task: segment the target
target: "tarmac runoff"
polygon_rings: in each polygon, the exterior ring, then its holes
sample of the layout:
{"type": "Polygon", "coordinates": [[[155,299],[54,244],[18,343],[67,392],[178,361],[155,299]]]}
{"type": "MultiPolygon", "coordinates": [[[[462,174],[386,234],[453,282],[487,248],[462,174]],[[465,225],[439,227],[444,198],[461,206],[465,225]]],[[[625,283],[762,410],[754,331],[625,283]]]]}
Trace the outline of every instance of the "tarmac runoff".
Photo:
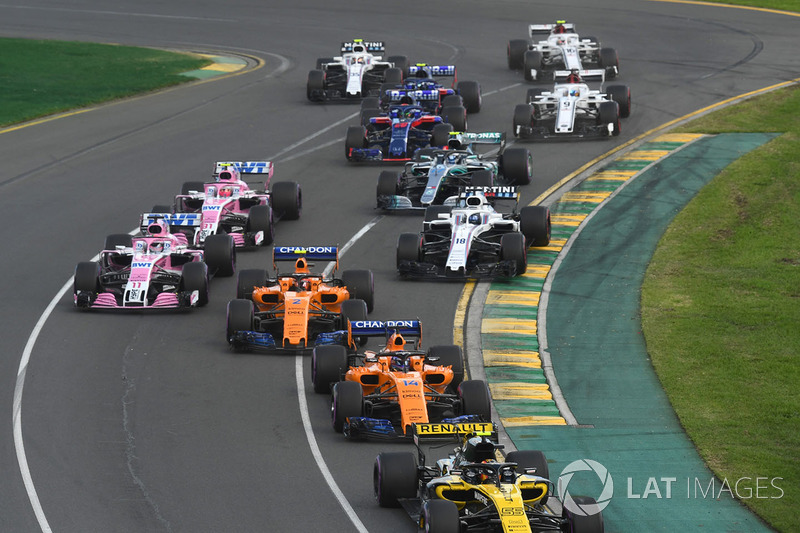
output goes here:
{"type": "MultiPolygon", "coordinates": [[[[605,166],[564,194],[552,207],[552,238],[549,247],[529,249],[527,274],[509,281],[495,281],[489,287],[481,320],[481,342],[486,376],[499,418],[516,449],[542,449],[548,458],[553,483],[568,465],[574,474],[562,477],[563,489],[571,495],[592,496],[607,507],[603,510],[606,531],[770,531],[763,523],[732,496],[756,496],[756,472],[735,487],[736,480],[718,480],[710,473],[682,428],[649,361],[641,331],[639,309],[640,289],[646,268],[659,239],[672,220],[706,183],[734,160],[774,138],[775,134],[726,134],[714,136],[665,133],[605,166]],[[550,360],[557,383],[547,380],[541,359],[550,360]]],[[[774,488],[765,492],[762,481],[761,497],[779,494],[774,488]]]]}

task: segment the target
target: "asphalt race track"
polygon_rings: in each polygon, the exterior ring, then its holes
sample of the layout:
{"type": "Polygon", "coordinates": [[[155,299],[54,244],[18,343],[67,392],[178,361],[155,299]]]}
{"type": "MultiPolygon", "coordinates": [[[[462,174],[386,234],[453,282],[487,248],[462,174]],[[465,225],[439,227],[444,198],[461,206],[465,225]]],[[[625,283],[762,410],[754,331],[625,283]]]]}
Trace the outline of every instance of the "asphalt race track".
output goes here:
{"type": "MultiPolygon", "coordinates": [[[[341,41],[357,37],[386,41],[388,55],[405,54],[414,62],[456,63],[460,80],[479,80],[484,94],[482,111],[468,119],[471,131],[510,131],[514,105],[523,101],[528,86],[520,73],[507,70],[506,41],[525,37],[527,24],[565,18],[619,51],[622,82],[631,86],[634,104],[620,136],[607,141],[529,145],[534,155],[534,182],[523,191],[526,204],[585,163],[640,134],[708,105],[798,76],[800,61],[795,53],[799,20],[771,13],[711,6],[627,0],[508,1],[443,3],[408,0],[402,8],[360,0],[348,2],[346,10],[322,1],[124,2],[32,0],[0,4],[0,36],[93,41],[242,55],[259,59],[259,67],[240,75],[189,85],[0,134],[0,212],[4,213],[1,292],[0,358],[0,531],[171,531],[414,531],[402,511],[379,509],[372,498],[371,466],[379,450],[406,448],[403,444],[347,443],[329,427],[328,400],[311,390],[306,357],[298,394],[297,357],[230,353],[224,339],[225,305],[235,294],[235,278],[213,280],[210,306],[188,314],[85,314],[72,309],[71,289],[58,300],[29,352],[25,346],[47,306],[71,278],[75,265],[97,254],[107,234],[132,231],[140,213],[171,200],[183,181],[206,179],[215,160],[273,159],[276,180],[296,180],[303,188],[304,209],[300,221],[278,223],[275,242],[290,245],[343,245],[375,217],[375,185],[381,166],[347,164],[343,152],[345,127],[356,122],[358,105],[313,105],[305,99],[306,74],[318,57],[335,55],[341,41]],[[21,426],[32,485],[23,482],[13,435],[14,391],[24,382],[21,426]],[[342,499],[331,490],[310,448],[300,406],[307,402],[313,437],[342,499]],[[30,496],[34,488],[42,509],[35,513],[30,496]],[[30,362],[18,377],[22,356],[30,362]]],[[[376,277],[376,318],[421,318],[427,345],[451,343],[460,283],[400,282],[394,273],[396,235],[420,229],[418,216],[384,216],[341,257],[342,268],[372,268],[376,277]]],[[[238,268],[266,267],[272,255],[263,250],[239,254],[238,268]]],[[[627,531],[625,524],[607,524],[610,531],[627,531]]]]}

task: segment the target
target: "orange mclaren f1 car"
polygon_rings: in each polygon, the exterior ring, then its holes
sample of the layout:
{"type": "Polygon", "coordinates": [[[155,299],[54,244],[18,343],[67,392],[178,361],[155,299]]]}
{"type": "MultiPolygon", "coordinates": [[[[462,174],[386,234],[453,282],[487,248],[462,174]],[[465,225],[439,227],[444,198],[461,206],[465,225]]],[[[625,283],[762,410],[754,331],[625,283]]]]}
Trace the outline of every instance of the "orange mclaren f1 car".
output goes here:
{"type": "Polygon", "coordinates": [[[490,396],[485,382],[480,380],[462,381],[464,374],[461,347],[447,345],[433,346],[426,351],[420,350],[421,326],[419,320],[381,321],[358,320],[349,322],[348,333],[349,338],[386,337],[386,344],[380,350],[351,354],[342,346],[317,346],[312,353],[312,380],[315,392],[332,394],[331,416],[334,429],[351,439],[376,438],[395,439],[409,436],[412,424],[434,421],[459,422],[490,420],[490,396]]]}
{"type": "Polygon", "coordinates": [[[311,273],[309,260],[333,261],[338,270],[338,247],[275,247],[273,253],[273,266],[277,272],[277,261],[295,261],[294,273],[277,273],[274,278],[269,278],[266,271],[258,269],[243,270],[239,273],[236,299],[229,302],[227,310],[227,340],[233,348],[239,350],[258,349],[268,351],[302,351],[322,345],[342,345],[356,348],[346,328],[349,320],[364,320],[373,307],[374,293],[373,273],[369,270],[346,270],[340,278],[311,273]]]}

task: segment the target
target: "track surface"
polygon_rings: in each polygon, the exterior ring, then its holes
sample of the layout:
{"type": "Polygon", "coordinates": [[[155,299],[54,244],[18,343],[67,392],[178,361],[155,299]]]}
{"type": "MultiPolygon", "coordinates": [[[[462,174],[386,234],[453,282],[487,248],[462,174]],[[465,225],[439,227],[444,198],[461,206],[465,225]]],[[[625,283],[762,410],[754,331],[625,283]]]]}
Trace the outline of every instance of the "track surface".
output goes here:
{"type": "MultiPolygon", "coordinates": [[[[335,54],[339,42],[355,37],[386,40],[388,54],[406,54],[414,61],[458,64],[459,79],[480,81],[484,94],[483,110],[469,119],[472,131],[509,130],[514,105],[522,101],[527,87],[520,74],[506,69],[505,48],[508,39],[525,37],[526,24],[565,18],[619,51],[623,81],[633,88],[633,111],[614,141],[534,145],[535,182],[523,192],[527,202],[583,164],[636,135],[704,106],[797,76],[800,62],[795,53],[798,19],[739,9],[621,0],[600,3],[588,0],[544,3],[463,1],[458,4],[409,1],[400,9],[364,1],[349,2],[345,12],[322,2],[187,2],[102,2],[91,0],[69,4],[34,0],[0,6],[0,34],[5,36],[95,41],[253,55],[264,60],[264,66],[246,74],[160,93],[0,135],[0,206],[6,222],[0,263],[3,319],[0,323],[0,399],[5,418],[0,435],[0,531],[35,531],[41,529],[21,479],[12,434],[12,406],[19,362],[30,334],[48,303],[70,277],[76,263],[95,255],[106,234],[132,230],[141,212],[171,199],[183,181],[207,178],[214,160],[271,158],[276,162],[276,178],[300,181],[305,195],[302,219],[277,225],[278,244],[342,244],[377,215],[373,209],[378,166],[348,166],[343,157],[343,134],[358,106],[308,104],[304,90],[306,75],[317,57],[335,54]]],[[[295,374],[296,358],[229,353],[224,342],[225,303],[235,294],[234,279],[214,279],[209,307],[185,315],[90,315],[74,312],[69,294],[58,302],[30,355],[22,401],[22,423],[27,461],[48,524],[56,531],[295,531],[307,529],[346,531],[356,529],[316,468],[302,425],[295,374]]],[[[396,235],[420,228],[417,216],[383,217],[341,260],[343,268],[373,268],[377,288],[375,318],[422,318],[426,344],[450,343],[459,283],[400,283],[393,272],[396,235]]],[[[328,427],[327,401],[307,388],[299,392],[307,398],[314,434],[330,471],[366,530],[414,530],[401,511],[378,509],[371,496],[371,471],[375,453],[403,445],[346,443],[328,427]]],[[[264,266],[270,255],[264,250],[239,255],[239,269],[264,266]]],[[[308,360],[301,383],[308,384],[308,360]]]]}

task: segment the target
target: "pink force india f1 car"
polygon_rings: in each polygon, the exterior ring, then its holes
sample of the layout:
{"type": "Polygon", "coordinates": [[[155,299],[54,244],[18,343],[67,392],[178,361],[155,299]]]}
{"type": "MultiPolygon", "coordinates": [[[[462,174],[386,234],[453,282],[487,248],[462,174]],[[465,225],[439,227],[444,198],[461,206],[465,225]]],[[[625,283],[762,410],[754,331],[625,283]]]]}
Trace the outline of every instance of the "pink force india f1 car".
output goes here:
{"type": "Polygon", "coordinates": [[[182,186],[181,194],[177,195],[172,206],[154,206],[152,214],[163,215],[169,224],[172,232],[178,231],[185,234],[190,244],[196,247],[202,247],[210,235],[227,234],[233,238],[236,247],[267,246],[273,242],[274,222],[281,219],[294,220],[299,218],[302,206],[302,196],[299,184],[292,181],[275,182],[270,192],[269,187],[274,168],[270,161],[251,161],[247,162],[216,162],[212,182],[185,182],[182,186]],[[244,176],[253,174],[266,180],[257,185],[244,182],[244,176]]]}
{"type": "Polygon", "coordinates": [[[74,305],[81,309],[141,310],[146,309],[182,309],[206,305],[209,298],[209,279],[211,275],[232,276],[235,268],[235,249],[232,237],[225,235],[211,235],[206,239],[204,251],[189,245],[185,236],[181,233],[171,234],[166,220],[156,219],[146,223],[141,236],[133,237],[128,234],[111,234],[106,239],[104,249],[100,252],[98,261],[81,262],[77,265],[74,277],[74,305]]]}

